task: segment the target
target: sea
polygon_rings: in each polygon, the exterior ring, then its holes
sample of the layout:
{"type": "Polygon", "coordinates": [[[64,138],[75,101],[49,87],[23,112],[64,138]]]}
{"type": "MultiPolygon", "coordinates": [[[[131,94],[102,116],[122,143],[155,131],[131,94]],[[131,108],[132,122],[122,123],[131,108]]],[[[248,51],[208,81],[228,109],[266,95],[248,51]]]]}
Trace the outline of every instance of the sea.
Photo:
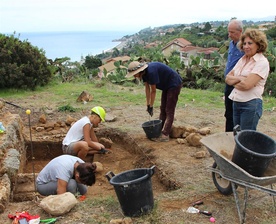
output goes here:
{"type": "Polygon", "coordinates": [[[32,44],[32,45],[44,50],[47,58],[54,60],[57,58],[65,57],[69,57],[71,62],[79,62],[87,56],[94,56],[102,53],[115,47],[120,44],[120,41],[113,41],[118,40],[127,35],[132,35],[133,33],[125,31],[70,31],[65,32],[22,32],[18,34],[13,35],[21,40],[26,40],[32,44]]]}

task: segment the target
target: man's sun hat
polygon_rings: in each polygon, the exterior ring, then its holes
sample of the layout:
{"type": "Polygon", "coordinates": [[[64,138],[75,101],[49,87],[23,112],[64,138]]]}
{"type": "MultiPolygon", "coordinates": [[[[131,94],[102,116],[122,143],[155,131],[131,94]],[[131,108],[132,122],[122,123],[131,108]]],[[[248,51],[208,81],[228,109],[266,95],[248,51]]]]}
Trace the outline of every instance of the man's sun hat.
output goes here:
{"type": "Polygon", "coordinates": [[[104,109],[102,107],[98,106],[94,107],[91,109],[91,112],[93,112],[98,115],[101,119],[102,122],[106,121],[105,120],[106,113],[104,109]]]}
{"type": "Polygon", "coordinates": [[[129,78],[137,74],[142,71],[148,67],[148,64],[146,63],[141,63],[137,61],[135,61],[131,62],[128,66],[128,72],[125,77],[128,78],[129,78]]]}

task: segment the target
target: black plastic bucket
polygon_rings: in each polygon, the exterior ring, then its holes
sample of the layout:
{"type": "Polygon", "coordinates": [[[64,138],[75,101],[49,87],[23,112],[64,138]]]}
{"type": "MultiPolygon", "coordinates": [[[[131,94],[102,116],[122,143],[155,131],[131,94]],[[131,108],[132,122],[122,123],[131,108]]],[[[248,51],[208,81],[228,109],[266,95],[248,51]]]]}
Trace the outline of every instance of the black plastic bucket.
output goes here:
{"type": "Polygon", "coordinates": [[[151,120],[146,122],[145,121],[142,125],[143,130],[144,128],[144,132],[145,132],[148,139],[156,138],[160,137],[162,129],[162,120],[151,120]]]}
{"type": "Polygon", "coordinates": [[[232,159],[232,161],[249,173],[250,175],[261,177],[264,173],[268,166],[272,158],[276,157],[276,143],[273,139],[266,135],[262,133],[252,130],[245,130],[238,132],[235,136],[235,141],[236,143],[232,159]]]}
{"type": "Polygon", "coordinates": [[[135,217],[149,213],[153,209],[154,203],[152,188],[151,177],[154,173],[155,165],[150,168],[143,168],[126,171],[119,174],[115,175],[111,171],[106,174],[106,176],[110,183],[114,188],[121,207],[123,212],[125,216],[135,217]]]}

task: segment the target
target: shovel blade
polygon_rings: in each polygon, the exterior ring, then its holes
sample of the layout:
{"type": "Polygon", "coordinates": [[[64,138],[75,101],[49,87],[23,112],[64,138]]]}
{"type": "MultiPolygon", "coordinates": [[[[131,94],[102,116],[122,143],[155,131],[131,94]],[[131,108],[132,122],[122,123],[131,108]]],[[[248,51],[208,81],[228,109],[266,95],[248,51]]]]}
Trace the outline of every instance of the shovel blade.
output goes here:
{"type": "Polygon", "coordinates": [[[186,211],[189,213],[199,213],[199,210],[197,208],[193,207],[189,207],[186,211]]]}

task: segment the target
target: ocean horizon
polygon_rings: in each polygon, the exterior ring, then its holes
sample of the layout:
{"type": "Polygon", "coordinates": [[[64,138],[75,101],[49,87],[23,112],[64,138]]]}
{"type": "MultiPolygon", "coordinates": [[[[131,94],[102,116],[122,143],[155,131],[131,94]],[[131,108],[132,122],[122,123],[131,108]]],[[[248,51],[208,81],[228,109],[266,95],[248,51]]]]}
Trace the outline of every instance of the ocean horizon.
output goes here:
{"type": "Polygon", "coordinates": [[[117,40],[127,35],[133,35],[125,31],[64,31],[60,32],[24,32],[17,34],[13,35],[21,40],[26,40],[32,44],[32,45],[44,50],[47,58],[54,60],[57,58],[65,57],[69,57],[72,62],[79,61],[89,55],[94,56],[102,53],[115,47],[121,43],[113,40],[117,40]]]}

